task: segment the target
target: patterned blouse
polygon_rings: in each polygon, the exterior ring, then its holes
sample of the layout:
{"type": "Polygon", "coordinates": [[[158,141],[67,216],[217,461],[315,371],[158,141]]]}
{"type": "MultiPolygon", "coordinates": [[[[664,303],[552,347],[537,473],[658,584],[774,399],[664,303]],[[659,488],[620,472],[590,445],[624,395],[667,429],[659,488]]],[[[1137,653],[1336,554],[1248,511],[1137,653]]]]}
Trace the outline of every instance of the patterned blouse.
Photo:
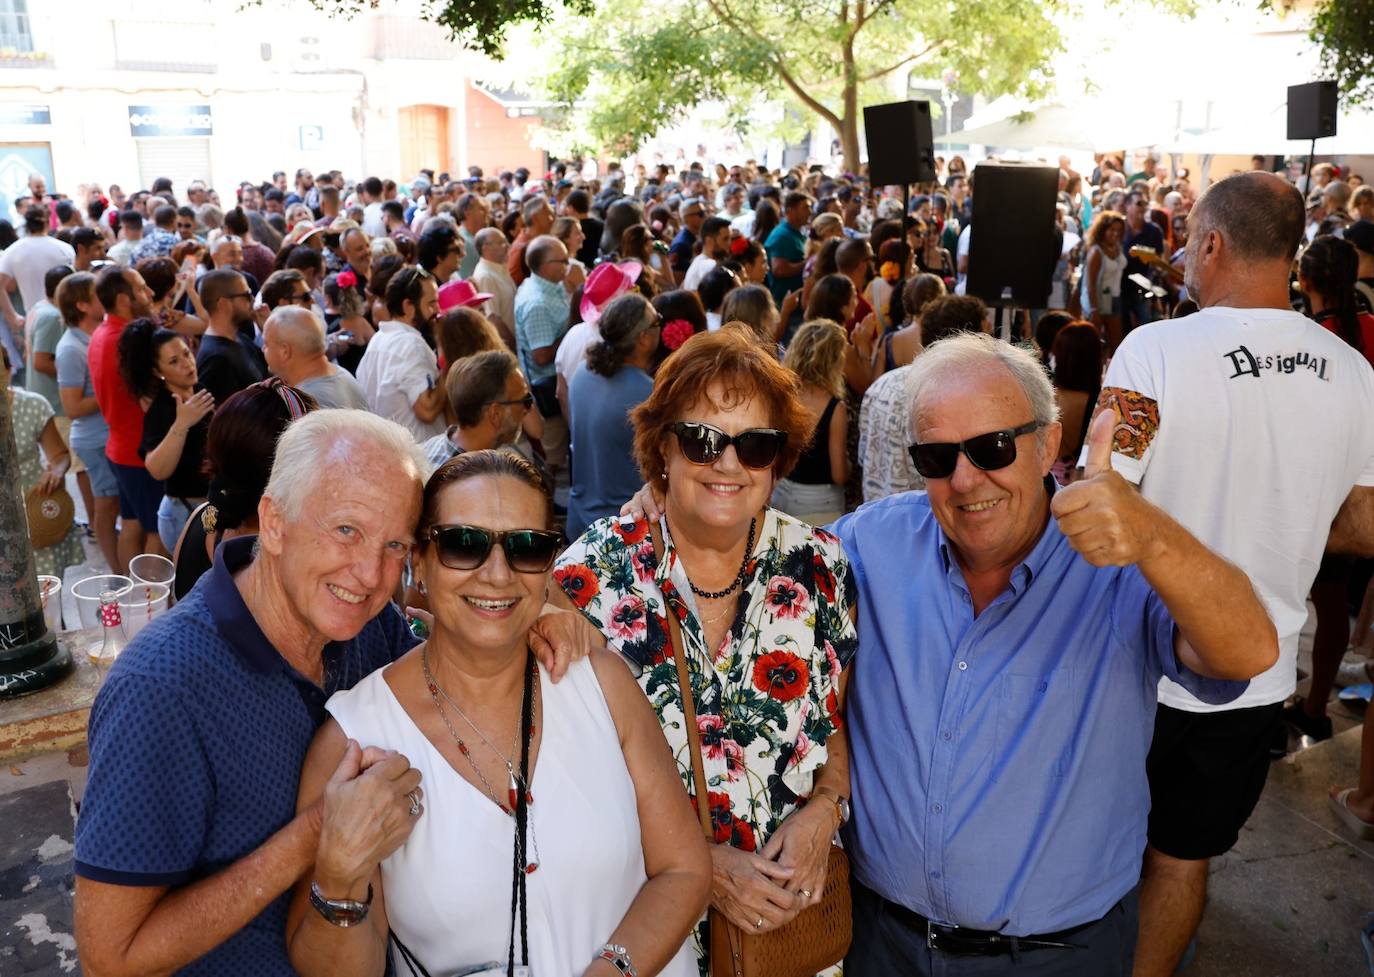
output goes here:
{"type": "Polygon", "coordinates": [[[559,557],[553,578],[629,664],[658,715],[689,794],[695,794],[676,669],[668,644],[665,598],[679,618],[696,704],[715,840],[748,851],[755,851],[812,790],[815,773],[826,761],[825,741],[840,727],[837,696],[841,671],[853,657],[858,640],[849,614],[856,594],[853,576],[837,537],[768,508],[761,522],[734,623],[717,648],[707,650],[696,604],[664,521],[662,526],[665,554],[662,567],[656,563],[647,520],[631,521],[614,517],[597,521],[559,557]]]}

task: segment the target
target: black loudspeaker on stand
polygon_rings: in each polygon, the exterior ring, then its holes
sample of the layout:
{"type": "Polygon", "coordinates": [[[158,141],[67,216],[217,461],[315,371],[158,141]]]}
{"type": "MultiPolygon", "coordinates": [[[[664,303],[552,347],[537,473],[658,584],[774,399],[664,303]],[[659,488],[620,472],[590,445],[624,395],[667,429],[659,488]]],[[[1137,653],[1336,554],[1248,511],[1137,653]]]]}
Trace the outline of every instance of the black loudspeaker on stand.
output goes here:
{"type": "Polygon", "coordinates": [[[909,100],[863,107],[864,123],[869,162],[869,184],[875,188],[891,185],[901,185],[903,189],[904,213],[907,209],[907,196],[910,184],[935,181],[934,150],[930,102],[909,100]]]}
{"type": "Polygon", "coordinates": [[[1337,135],[1338,95],[1337,83],[1333,81],[1319,81],[1288,87],[1287,116],[1287,140],[1310,140],[1308,167],[1308,190],[1311,191],[1311,178],[1316,139],[1337,135]]]}
{"type": "Polygon", "coordinates": [[[1059,258],[1056,231],[1058,169],[1045,166],[987,162],[978,164],[974,172],[973,214],[966,293],[980,298],[993,308],[1013,305],[1027,309],[1042,309],[1047,307],[1054,269],[1059,258]]]}

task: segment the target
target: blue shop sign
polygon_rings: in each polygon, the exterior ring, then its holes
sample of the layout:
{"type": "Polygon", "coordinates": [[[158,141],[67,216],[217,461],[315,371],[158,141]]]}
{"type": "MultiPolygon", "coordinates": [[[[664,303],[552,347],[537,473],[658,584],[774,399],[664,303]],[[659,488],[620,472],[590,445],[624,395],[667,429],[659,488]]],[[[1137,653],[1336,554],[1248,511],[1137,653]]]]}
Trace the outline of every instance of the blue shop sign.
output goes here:
{"type": "Polygon", "coordinates": [[[211,136],[213,132],[211,107],[207,105],[131,105],[129,109],[130,132],[133,137],[166,137],[211,136]]]}
{"type": "Polygon", "coordinates": [[[51,124],[50,108],[46,105],[28,104],[0,103],[0,125],[19,126],[38,126],[51,124]]]}

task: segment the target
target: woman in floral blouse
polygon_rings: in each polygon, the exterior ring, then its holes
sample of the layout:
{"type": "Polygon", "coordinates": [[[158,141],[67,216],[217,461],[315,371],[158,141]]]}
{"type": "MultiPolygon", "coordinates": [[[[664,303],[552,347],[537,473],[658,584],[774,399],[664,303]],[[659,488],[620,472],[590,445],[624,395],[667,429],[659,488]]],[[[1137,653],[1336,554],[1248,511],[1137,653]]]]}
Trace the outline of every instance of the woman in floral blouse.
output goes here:
{"type": "MultiPolygon", "coordinates": [[[[820,897],[831,842],[848,806],[848,767],[842,723],[843,674],[855,650],[852,576],[837,539],[767,506],[774,485],[794,464],[810,431],[809,417],[797,398],[797,380],[744,330],[725,329],[693,337],[659,368],[651,397],[632,412],[637,461],[646,478],[664,491],[663,559],[656,560],[648,521],[613,518],[597,521],[560,557],[554,575],[562,601],[582,611],[629,664],[660,718],[684,783],[694,793],[681,696],[664,615],[675,612],[680,623],[698,719],[715,841],[712,905],[737,924],[761,933],[782,925],[820,897]]],[[[699,958],[705,966],[706,923],[697,932],[699,958]]]]}

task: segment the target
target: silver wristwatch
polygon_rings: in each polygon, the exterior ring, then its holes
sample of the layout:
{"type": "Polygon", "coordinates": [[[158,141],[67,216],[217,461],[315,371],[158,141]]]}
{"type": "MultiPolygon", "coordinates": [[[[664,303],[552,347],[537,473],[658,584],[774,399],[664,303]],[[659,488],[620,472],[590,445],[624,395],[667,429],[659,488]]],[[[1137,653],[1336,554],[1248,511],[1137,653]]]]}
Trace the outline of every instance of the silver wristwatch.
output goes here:
{"type": "Polygon", "coordinates": [[[624,977],[638,977],[637,971],[630,959],[628,950],[623,946],[607,942],[599,951],[596,958],[605,960],[612,964],[624,977]]]}
{"type": "Polygon", "coordinates": [[[310,904],[327,922],[344,929],[362,923],[367,917],[374,892],[369,882],[366,901],[326,899],[322,894],[316,881],[312,881],[310,889],[310,904]]]}

